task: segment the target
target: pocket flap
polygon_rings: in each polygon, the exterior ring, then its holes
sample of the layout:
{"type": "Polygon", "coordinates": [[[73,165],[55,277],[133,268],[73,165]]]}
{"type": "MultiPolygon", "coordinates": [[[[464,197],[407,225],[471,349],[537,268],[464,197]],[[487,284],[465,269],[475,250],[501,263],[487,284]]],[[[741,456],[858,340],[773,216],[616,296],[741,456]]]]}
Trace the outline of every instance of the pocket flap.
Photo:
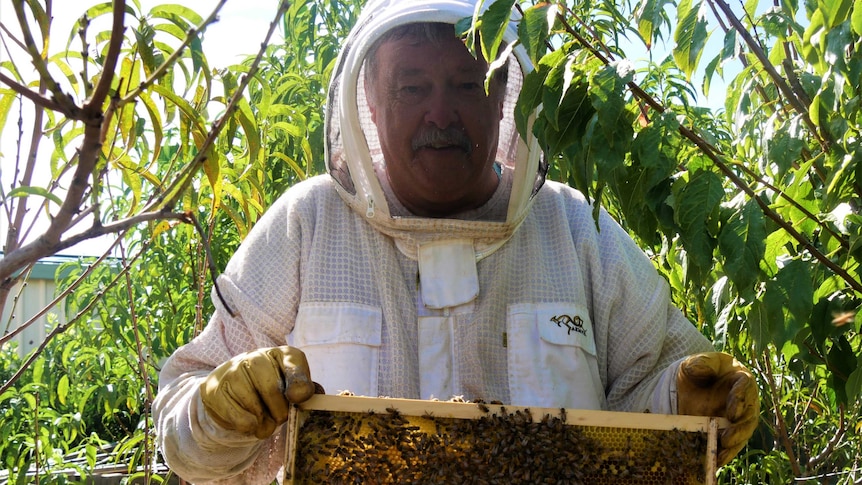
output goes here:
{"type": "Polygon", "coordinates": [[[355,304],[340,303],[302,303],[299,307],[295,327],[292,333],[293,341],[296,346],[318,345],[348,343],[375,346],[380,346],[382,339],[382,311],[377,307],[355,304]]]}
{"type": "Polygon", "coordinates": [[[595,343],[592,326],[588,313],[584,310],[569,306],[553,305],[540,305],[536,311],[538,332],[541,339],[549,343],[560,345],[575,346],[579,347],[591,355],[596,355],[595,343]]]}

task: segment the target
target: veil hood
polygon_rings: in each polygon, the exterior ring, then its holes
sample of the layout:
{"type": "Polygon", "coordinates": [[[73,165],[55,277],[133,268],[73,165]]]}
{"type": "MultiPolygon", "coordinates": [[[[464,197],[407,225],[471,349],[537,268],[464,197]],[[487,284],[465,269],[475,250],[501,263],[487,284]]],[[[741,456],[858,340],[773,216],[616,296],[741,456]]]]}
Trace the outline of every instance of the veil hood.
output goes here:
{"type": "MultiPolygon", "coordinates": [[[[468,242],[477,261],[490,254],[508,240],[523,220],[535,195],[543,184],[547,168],[536,140],[532,136],[526,141],[520,137],[515,126],[514,109],[525,75],[533,68],[526,53],[518,43],[509,55],[507,84],[496,159],[502,170],[504,183],[497,189],[507,192],[499,195],[506,204],[505,218],[441,218],[421,217],[406,213],[388,189],[388,181],[377,177],[385,165],[377,134],[366,99],[362,71],[366,56],[375,42],[389,30],[405,24],[423,22],[455,23],[474,14],[477,2],[469,0],[373,0],[367,3],[360,18],[348,37],[336,64],[330,84],[326,112],[326,164],[341,196],[353,210],[360,214],[379,231],[394,238],[399,249],[415,260],[423,246],[444,245],[449,241],[468,242]]],[[[517,41],[517,13],[515,10],[502,40],[510,46],[517,41]]],[[[486,1],[483,10],[493,2],[486,1]]]]}

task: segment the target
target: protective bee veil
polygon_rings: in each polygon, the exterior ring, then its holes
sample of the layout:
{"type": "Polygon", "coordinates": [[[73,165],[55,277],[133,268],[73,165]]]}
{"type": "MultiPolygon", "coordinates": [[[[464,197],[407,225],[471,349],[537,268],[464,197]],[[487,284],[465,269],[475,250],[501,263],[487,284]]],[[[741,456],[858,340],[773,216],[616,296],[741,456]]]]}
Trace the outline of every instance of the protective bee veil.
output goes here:
{"type": "MultiPolygon", "coordinates": [[[[503,200],[503,211],[470,211],[445,218],[418,217],[405,210],[392,195],[385,177],[386,162],[381,151],[377,131],[372,121],[365,88],[363,71],[369,51],[377,40],[391,29],[410,23],[425,22],[454,23],[473,16],[476,8],[475,2],[459,0],[421,1],[378,0],[370,2],[347,40],[332,78],[326,115],[327,131],[326,158],[329,172],[338,183],[340,193],[350,206],[378,230],[394,238],[400,250],[415,260],[422,245],[450,240],[469,241],[475,251],[475,258],[481,259],[495,250],[513,234],[526,214],[532,199],[543,183],[547,168],[535,139],[522,140],[516,129],[513,114],[524,76],[532,67],[525,51],[519,45],[510,51],[509,62],[502,69],[508,69],[504,107],[496,155],[503,183],[493,198],[503,200]]],[[[514,18],[504,35],[503,42],[513,44],[518,36],[514,18]]]]}

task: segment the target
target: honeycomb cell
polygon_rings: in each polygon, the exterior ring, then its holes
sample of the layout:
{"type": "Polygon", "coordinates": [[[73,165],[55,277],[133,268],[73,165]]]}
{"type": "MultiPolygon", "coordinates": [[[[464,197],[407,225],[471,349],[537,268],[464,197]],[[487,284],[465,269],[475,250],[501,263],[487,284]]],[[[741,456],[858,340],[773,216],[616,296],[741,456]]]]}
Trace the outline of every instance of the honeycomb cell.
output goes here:
{"type": "Polygon", "coordinates": [[[534,415],[534,410],[496,407],[493,411],[482,405],[483,413],[474,419],[436,417],[432,414],[407,415],[393,408],[380,412],[342,412],[323,410],[304,410],[294,446],[293,483],[324,483],[501,484],[699,484],[705,481],[707,446],[706,433],[698,431],[666,430],[595,426],[567,423],[565,413],[534,415]]]}

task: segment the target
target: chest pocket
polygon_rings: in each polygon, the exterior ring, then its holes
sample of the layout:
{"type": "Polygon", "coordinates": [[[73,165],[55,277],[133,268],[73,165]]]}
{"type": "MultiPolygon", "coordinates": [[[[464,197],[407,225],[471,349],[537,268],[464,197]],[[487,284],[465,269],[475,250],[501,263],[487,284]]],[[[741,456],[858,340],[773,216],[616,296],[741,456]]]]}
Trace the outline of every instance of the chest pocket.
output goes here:
{"type": "Polygon", "coordinates": [[[382,331],[382,311],[378,308],[364,305],[340,303],[302,303],[299,308],[294,329],[287,341],[302,350],[307,358],[312,379],[322,385],[328,394],[334,394],[343,390],[348,390],[358,395],[378,396],[378,370],[382,331]]]}
{"type": "Polygon", "coordinates": [[[605,409],[605,395],[598,370],[592,324],[586,310],[570,304],[552,303],[511,305],[509,309],[507,321],[507,354],[510,392],[512,404],[545,407],[561,407],[585,409],[605,409]]]}

